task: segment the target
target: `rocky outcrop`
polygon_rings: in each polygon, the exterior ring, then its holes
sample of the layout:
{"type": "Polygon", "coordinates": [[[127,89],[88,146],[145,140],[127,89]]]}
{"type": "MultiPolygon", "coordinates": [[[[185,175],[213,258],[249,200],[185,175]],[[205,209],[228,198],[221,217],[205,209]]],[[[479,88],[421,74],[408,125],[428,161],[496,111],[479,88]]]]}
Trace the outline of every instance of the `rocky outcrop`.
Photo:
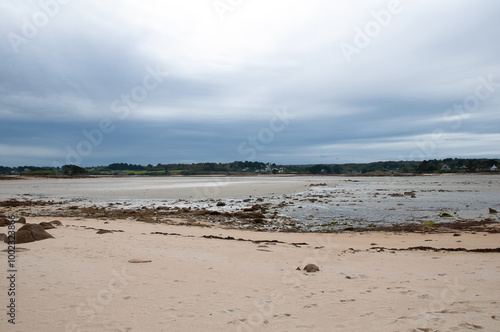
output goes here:
{"type": "MultiPolygon", "coordinates": [[[[27,223],[20,228],[15,234],[15,243],[17,244],[33,242],[42,240],[50,238],[53,238],[53,236],[47,232],[45,230],[41,225],[35,224],[31,224],[27,223]]],[[[3,241],[8,244],[9,238],[7,238],[3,241]]]]}

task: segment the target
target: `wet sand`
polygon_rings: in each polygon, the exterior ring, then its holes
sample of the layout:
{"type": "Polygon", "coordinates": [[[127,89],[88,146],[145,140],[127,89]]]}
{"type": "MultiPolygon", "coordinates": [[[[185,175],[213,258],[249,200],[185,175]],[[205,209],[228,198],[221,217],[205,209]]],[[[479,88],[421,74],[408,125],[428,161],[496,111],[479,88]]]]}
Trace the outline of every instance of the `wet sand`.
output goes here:
{"type": "Polygon", "coordinates": [[[123,177],[111,178],[107,177],[95,178],[65,179],[33,179],[0,181],[0,199],[6,199],[18,195],[29,194],[36,197],[59,198],[79,198],[103,200],[119,200],[142,199],[147,200],[180,199],[227,198],[249,196],[264,196],[276,194],[292,194],[303,190],[317,177],[271,176],[225,177],[198,176],[186,177],[169,176],[171,177],[123,177]]]}
{"type": "Polygon", "coordinates": [[[489,213],[490,208],[500,210],[500,175],[475,175],[451,174],[445,175],[402,177],[283,176],[229,177],[170,177],[148,178],[143,177],[121,178],[51,179],[0,181],[0,198],[7,199],[13,198],[25,202],[26,207],[18,212],[30,216],[42,216],[67,217],[76,216],[127,217],[128,210],[140,211],[136,216],[148,217],[160,222],[169,217],[195,218],[222,225],[232,225],[239,228],[270,231],[302,231],[327,232],[347,230],[387,229],[396,225],[431,226],[447,223],[499,222],[498,215],[489,213]],[[61,203],[59,209],[38,207],[42,202],[61,203]]]}

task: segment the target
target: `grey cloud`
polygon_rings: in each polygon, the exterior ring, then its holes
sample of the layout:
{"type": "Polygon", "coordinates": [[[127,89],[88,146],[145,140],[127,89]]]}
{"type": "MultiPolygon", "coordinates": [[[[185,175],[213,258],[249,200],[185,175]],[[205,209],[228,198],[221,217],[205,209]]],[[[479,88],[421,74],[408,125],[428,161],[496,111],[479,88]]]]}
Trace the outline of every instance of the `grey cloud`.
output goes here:
{"type": "MultiPolygon", "coordinates": [[[[469,96],[474,96],[479,77],[492,76],[496,85],[500,80],[500,46],[496,41],[500,32],[497,16],[500,4],[490,1],[401,1],[405,9],[348,63],[340,50],[339,44],[353,41],[356,27],[362,28],[373,18],[370,12],[386,9],[387,1],[350,4],[317,0],[310,4],[283,8],[285,15],[273,16],[271,6],[259,9],[257,4],[239,7],[232,17],[221,23],[208,6],[188,8],[174,2],[163,2],[161,10],[127,2],[111,11],[114,3],[72,2],[16,54],[6,38],[0,39],[0,139],[3,163],[48,164],[53,159],[64,160],[68,146],[74,148],[86,138],[81,131],[99,129],[99,121],[109,118],[116,127],[81,163],[88,165],[121,161],[130,162],[225,161],[249,158],[251,154],[238,151],[239,145],[269,127],[275,109],[285,107],[296,116],[282,131],[273,133],[273,139],[256,150],[256,158],[268,161],[290,163],[386,160],[409,155],[419,141],[428,139],[436,129],[447,133],[451,139],[440,143],[428,157],[490,154],[495,148],[500,120],[496,114],[500,100],[500,84],[471,114],[445,113],[469,96]],[[149,67],[158,67],[169,74],[123,119],[113,112],[111,104],[141,85],[149,67]],[[8,154],[6,145],[13,147],[17,145],[37,147],[47,153],[47,159],[37,155],[8,154]],[[458,142],[467,141],[460,153],[458,142]],[[187,18],[198,20],[195,28],[187,18]]],[[[0,27],[4,37],[10,32],[19,31],[24,17],[29,17],[39,8],[34,0],[26,5],[9,2],[1,4],[0,27]]]]}

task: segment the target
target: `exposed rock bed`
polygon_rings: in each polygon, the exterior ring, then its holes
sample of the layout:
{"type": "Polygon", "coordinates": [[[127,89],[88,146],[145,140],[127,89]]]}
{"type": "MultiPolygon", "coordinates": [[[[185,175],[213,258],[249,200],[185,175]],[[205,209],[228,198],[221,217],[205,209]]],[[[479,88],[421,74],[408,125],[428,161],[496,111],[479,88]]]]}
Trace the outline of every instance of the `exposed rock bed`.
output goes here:
{"type": "Polygon", "coordinates": [[[296,232],[328,232],[373,230],[398,231],[437,232],[460,230],[498,232],[500,202],[496,199],[500,194],[500,176],[440,176],[397,178],[370,178],[320,177],[316,180],[305,179],[303,190],[294,194],[271,195],[256,197],[249,196],[229,198],[169,199],[165,200],[139,199],[108,200],[85,198],[44,198],[22,195],[0,202],[0,205],[20,215],[32,216],[73,217],[111,219],[125,219],[153,223],[171,223],[173,219],[183,219],[185,225],[196,225],[219,224],[225,226],[265,231],[296,232]]]}

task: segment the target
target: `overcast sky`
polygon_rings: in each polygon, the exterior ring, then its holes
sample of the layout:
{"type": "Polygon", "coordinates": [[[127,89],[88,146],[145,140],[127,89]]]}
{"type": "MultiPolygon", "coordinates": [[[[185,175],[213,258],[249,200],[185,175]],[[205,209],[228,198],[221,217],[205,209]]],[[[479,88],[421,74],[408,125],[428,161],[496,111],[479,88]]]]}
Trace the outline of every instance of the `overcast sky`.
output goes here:
{"type": "Polygon", "coordinates": [[[123,162],[144,164],[247,160],[292,164],[366,162],[384,160],[417,160],[451,157],[500,157],[500,0],[410,0],[406,1],[298,0],[161,0],[153,1],[111,0],[103,1],[57,0],[31,1],[5,0],[0,2],[0,166],[29,165],[48,166],[72,163],[87,166],[123,162]]]}

